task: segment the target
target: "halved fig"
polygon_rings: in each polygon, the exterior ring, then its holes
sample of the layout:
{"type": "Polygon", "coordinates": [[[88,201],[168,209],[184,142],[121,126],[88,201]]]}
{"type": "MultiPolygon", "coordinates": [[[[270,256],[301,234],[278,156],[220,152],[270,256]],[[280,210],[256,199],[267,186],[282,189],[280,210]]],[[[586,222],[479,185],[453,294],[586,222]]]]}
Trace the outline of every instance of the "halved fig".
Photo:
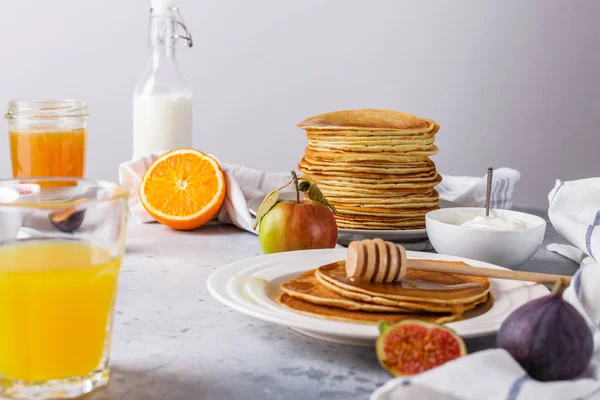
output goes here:
{"type": "Polygon", "coordinates": [[[426,371],[468,354],[463,339],[450,329],[434,323],[417,320],[407,319],[395,324],[383,322],[379,325],[380,334],[376,342],[376,351],[380,363],[392,376],[410,376],[426,371]]]}

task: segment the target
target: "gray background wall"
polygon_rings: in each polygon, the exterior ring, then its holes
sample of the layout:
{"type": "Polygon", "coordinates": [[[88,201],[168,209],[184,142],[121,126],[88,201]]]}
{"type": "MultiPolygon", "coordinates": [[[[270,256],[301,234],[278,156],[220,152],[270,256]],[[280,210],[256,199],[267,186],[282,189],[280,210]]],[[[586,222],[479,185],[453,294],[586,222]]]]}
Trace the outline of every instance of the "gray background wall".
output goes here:
{"type": "MultiPolygon", "coordinates": [[[[467,0],[455,1],[345,0],[181,0],[180,7],[196,41],[194,49],[179,49],[180,65],[194,90],[194,146],[228,161],[272,171],[287,170],[295,166],[307,141],[294,124],[309,116],[331,110],[366,107],[397,109],[437,120],[442,126],[436,142],[442,151],[434,159],[443,174],[483,175],[487,166],[513,166],[524,174],[516,194],[518,204],[545,206],[546,196],[556,178],[571,179],[600,175],[600,134],[600,26],[595,19],[600,13],[600,2],[593,0],[467,0]]],[[[46,98],[73,97],[87,100],[92,114],[89,131],[88,176],[116,180],[118,164],[131,155],[131,93],[147,59],[146,35],[149,1],[2,0],[6,4],[0,13],[0,105],[12,98],[46,98]]],[[[7,136],[0,134],[0,176],[10,175],[7,136]]]]}

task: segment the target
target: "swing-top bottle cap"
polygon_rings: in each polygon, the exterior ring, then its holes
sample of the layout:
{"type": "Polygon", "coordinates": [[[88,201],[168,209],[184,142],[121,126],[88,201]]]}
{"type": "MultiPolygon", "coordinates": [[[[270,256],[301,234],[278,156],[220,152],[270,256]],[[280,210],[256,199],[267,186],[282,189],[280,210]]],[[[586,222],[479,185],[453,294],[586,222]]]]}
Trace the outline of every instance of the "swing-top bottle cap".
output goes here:
{"type": "Polygon", "coordinates": [[[176,32],[172,37],[174,39],[184,39],[188,48],[193,46],[193,41],[192,36],[183,20],[178,8],[176,6],[176,0],[151,0],[151,16],[160,18],[165,17],[175,18],[175,23],[183,30],[182,34],[176,32]]]}
{"type": "Polygon", "coordinates": [[[172,8],[176,7],[176,1],[174,0],[151,0],[151,6],[154,15],[170,15],[172,10],[172,8]]]}

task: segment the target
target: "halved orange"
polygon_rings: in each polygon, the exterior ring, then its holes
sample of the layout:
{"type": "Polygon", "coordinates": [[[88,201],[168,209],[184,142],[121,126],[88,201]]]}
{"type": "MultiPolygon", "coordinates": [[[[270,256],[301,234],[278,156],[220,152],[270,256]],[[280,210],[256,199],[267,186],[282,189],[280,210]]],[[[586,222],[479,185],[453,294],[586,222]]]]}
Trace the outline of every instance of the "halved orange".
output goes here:
{"type": "Polygon", "coordinates": [[[226,185],[224,175],[219,164],[215,159],[200,151],[193,149],[177,149],[164,154],[156,160],[148,169],[143,177],[139,190],[140,201],[144,207],[156,220],[169,227],[179,230],[190,230],[200,227],[212,219],[218,212],[224,200],[226,192],[226,185]]]}

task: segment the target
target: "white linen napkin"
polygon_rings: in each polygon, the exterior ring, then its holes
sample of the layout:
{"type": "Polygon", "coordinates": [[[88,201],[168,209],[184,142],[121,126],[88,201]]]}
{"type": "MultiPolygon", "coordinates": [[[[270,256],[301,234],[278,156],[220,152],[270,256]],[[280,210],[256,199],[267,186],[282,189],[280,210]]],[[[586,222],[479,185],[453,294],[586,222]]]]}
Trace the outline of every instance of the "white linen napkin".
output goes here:
{"type": "MultiPolygon", "coordinates": [[[[251,199],[264,196],[268,193],[286,184],[291,178],[289,173],[268,173],[258,170],[234,164],[220,163],[224,171],[227,183],[227,194],[223,205],[217,217],[220,222],[233,224],[244,230],[256,233],[252,228],[254,220],[248,209],[247,203],[251,199]]],[[[443,176],[444,181],[436,187],[440,195],[441,200],[460,206],[484,206],[485,200],[486,177],[467,177],[443,176]]],[[[129,208],[131,213],[139,222],[145,223],[155,221],[145,210],[140,202],[138,195],[138,188],[144,173],[151,164],[163,153],[159,152],[137,159],[122,163],[119,167],[119,182],[130,190],[129,208]]],[[[496,208],[510,208],[512,204],[512,198],[514,187],[520,178],[520,173],[514,169],[506,168],[500,168],[494,172],[494,187],[491,198],[491,207],[496,208]]],[[[418,249],[425,250],[429,248],[421,244],[418,249]]]]}
{"type": "MultiPolygon", "coordinates": [[[[0,211],[0,242],[26,238],[43,237],[42,233],[31,227],[23,227],[24,220],[31,214],[24,210],[18,211],[14,210],[8,210],[0,211]]],[[[40,197],[40,187],[36,184],[21,184],[11,187],[0,187],[0,203],[27,202],[35,203],[39,201],[40,197]]]]}
{"type": "MultiPolygon", "coordinates": [[[[4,211],[0,211],[0,242],[12,240],[16,238],[22,224],[22,216],[18,213],[12,210],[6,210],[4,211]]],[[[0,203],[12,203],[18,200],[20,196],[19,192],[16,189],[7,187],[0,187],[0,203]]]]}
{"type": "Polygon", "coordinates": [[[581,268],[564,294],[564,298],[572,304],[583,315],[594,335],[595,351],[591,363],[579,379],[568,381],[540,382],[530,378],[517,362],[503,349],[494,349],[478,352],[448,363],[414,377],[394,379],[372,393],[371,400],[406,400],[410,399],[435,400],[494,400],[498,399],[519,400],[539,399],[552,400],[600,399],[600,293],[597,289],[600,285],[600,264],[589,264],[581,268]]]}
{"type": "MultiPolygon", "coordinates": [[[[227,191],[223,205],[216,218],[223,223],[236,225],[240,228],[250,232],[256,233],[252,227],[254,223],[254,218],[249,212],[247,202],[253,198],[265,195],[272,191],[285,185],[292,177],[287,173],[268,173],[247,167],[219,162],[223,169],[227,185],[227,191]]],[[[148,168],[163,152],[159,152],[131,161],[122,163],[119,167],[119,179],[121,184],[130,190],[129,208],[132,215],[141,223],[154,222],[153,217],[149,215],[142,205],[138,195],[138,189],[144,174],[148,168]]]]}
{"type": "Polygon", "coordinates": [[[556,252],[578,263],[590,263],[600,259],[600,178],[589,178],[580,180],[570,181],[557,180],[555,186],[548,196],[549,204],[549,218],[556,231],[568,241],[571,245],[559,244],[551,244],[546,248],[550,251],[556,252]]]}
{"type": "MultiPolygon", "coordinates": [[[[469,207],[484,207],[485,203],[487,182],[487,175],[480,177],[457,176],[443,175],[443,180],[436,188],[440,195],[440,199],[449,202],[453,203],[458,206],[469,207]]],[[[503,167],[494,170],[493,177],[492,190],[490,198],[490,208],[510,209],[513,205],[513,194],[516,183],[520,180],[521,175],[519,171],[509,168],[503,167]]]]}

